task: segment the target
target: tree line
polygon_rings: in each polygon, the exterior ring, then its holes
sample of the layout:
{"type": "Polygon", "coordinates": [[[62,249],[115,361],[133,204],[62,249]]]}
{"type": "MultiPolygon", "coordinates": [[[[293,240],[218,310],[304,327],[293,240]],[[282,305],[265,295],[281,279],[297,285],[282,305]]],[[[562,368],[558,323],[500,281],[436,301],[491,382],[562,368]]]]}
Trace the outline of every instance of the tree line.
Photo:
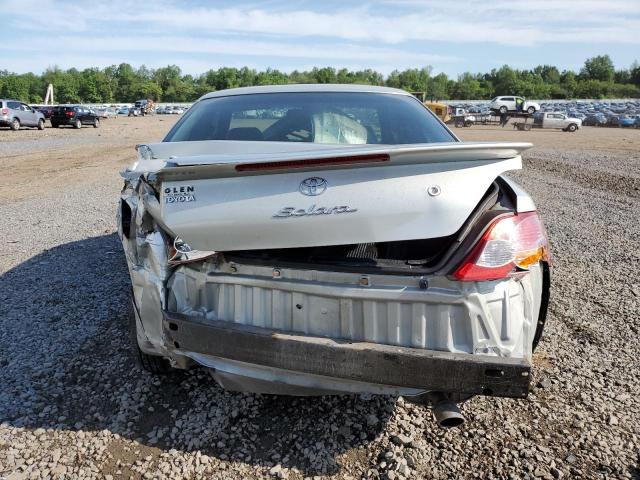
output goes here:
{"type": "Polygon", "coordinates": [[[453,79],[442,73],[434,75],[430,66],[400,71],[395,70],[387,76],[370,69],[354,71],[328,67],[285,73],[275,69],[260,71],[246,67],[242,68],[224,67],[195,76],[184,73],[175,65],[152,69],[142,66],[136,69],[126,62],[104,68],[71,69],[65,70],[51,66],[41,75],[32,73],[18,74],[0,70],[0,98],[13,98],[32,103],[42,103],[47,84],[53,83],[56,103],[98,103],[131,102],[143,98],[166,102],[189,102],[210,91],[246,86],[297,83],[351,83],[389,86],[416,92],[424,92],[431,100],[488,99],[498,95],[510,94],[539,99],[612,98],[640,98],[640,66],[636,60],[629,69],[616,69],[608,54],[587,59],[579,72],[568,70],[561,71],[555,66],[541,65],[529,70],[518,70],[505,65],[488,73],[464,73],[453,79]]]}

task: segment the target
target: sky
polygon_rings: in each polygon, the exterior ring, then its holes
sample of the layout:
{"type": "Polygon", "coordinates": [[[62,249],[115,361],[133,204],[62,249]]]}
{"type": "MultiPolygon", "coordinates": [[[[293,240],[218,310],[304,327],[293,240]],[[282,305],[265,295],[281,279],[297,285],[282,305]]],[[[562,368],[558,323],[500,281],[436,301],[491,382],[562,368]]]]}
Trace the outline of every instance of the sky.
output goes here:
{"type": "Polygon", "coordinates": [[[104,67],[124,62],[155,68],[172,64],[178,65],[184,73],[197,74],[224,66],[278,69],[287,72],[325,66],[354,69],[371,68],[386,74],[395,69],[418,68],[431,65],[434,72],[455,76],[463,72],[485,72],[506,64],[523,70],[547,63],[563,69],[579,70],[587,57],[608,53],[618,68],[626,68],[635,60],[640,60],[640,0],[383,0],[371,2],[288,0],[239,1],[149,0],[128,1],[0,0],[0,70],[40,73],[49,67],[72,68],[104,67]]]}

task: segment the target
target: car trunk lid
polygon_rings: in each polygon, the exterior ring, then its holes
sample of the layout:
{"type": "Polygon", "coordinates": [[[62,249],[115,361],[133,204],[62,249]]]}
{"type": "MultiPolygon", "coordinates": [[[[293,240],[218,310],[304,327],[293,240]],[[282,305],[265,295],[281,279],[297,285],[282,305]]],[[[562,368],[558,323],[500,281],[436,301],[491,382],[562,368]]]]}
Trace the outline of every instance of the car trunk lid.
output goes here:
{"type": "Polygon", "coordinates": [[[520,152],[532,145],[521,143],[461,143],[385,146],[375,145],[339,146],[266,142],[207,141],[203,142],[170,142],[147,146],[155,159],[148,162],[162,165],[156,172],[160,185],[161,216],[165,224],[193,248],[198,250],[221,251],[306,247],[396,241],[443,237],[455,233],[474,209],[496,177],[505,171],[521,168],[520,152]]]}

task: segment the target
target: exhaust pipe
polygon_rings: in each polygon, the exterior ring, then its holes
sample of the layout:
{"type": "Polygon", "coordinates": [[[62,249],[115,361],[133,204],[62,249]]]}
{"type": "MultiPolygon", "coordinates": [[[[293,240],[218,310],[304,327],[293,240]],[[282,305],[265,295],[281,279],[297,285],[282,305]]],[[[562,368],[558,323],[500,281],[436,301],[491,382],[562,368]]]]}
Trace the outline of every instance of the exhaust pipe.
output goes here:
{"type": "Polygon", "coordinates": [[[457,405],[448,398],[445,394],[437,392],[429,394],[432,404],[432,411],[436,421],[441,428],[451,428],[460,426],[464,423],[465,419],[457,405]]]}
{"type": "Polygon", "coordinates": [[[429,407],[430,406],[436,421],[441,428],[451,428],[460,426],[465,422],[465,418],[456,404],[445,394],[441,392],[430,392],[412,396],[403,397],[413,403],[429,407]]]}

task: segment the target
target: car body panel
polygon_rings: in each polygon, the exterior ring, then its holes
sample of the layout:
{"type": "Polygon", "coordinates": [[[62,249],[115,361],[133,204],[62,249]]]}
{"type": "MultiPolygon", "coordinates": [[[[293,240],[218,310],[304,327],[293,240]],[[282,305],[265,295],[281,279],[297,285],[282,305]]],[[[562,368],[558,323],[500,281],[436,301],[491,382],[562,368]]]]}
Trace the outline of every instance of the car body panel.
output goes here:
{"type": "Polygon", "coordinates": [[[471,213],[496,177],[505,171],[521,168],[520,157],[498,161],[421,164],[290,173],[222,178],[163,181],[161,192],[162,217],[166,225],[194,249],[226,251],[250,249],[286,248],[405,240],[448,236],[456,232],[471,213]],[[307,178],[324,183],[326,189],[321,195],[310,197],[299,192],[307,178]],[[437,195],[430,195],[429,188],[437,189],[437,195]]]}
{"type": "MultiPolygon", "coordinates": [[[[533,347],[544,323],[548,290],[548,267],[544,261],[495,281],[457,281],[452,273],[487,229],[491,220],[536,209],[525,191],[502,173],[521,167],[520,153],[531,145],[502,143],[466,144],[461,142],[403,145],[326,145],[307,143],[232,141],[202,141],[198,142],[170,142],[138,146],[139,161],[122,174],[125,179],[118,211],[118,228],[131,278],[138,347],[146,354],[164,356],[178,369],[195,363],[211,368],[218,383],[233,390],[300,395],[363,392],[412,395],[435,391],[464,398],[478,394],[523,398],[528,393],[533,347]],[[270,257],[257,261],[237,250],[268,252],[270,247],[285,250],[303,247],[402,241],[406,239],[440,239],[454,233],[449,249],[438,267],[365,270],[358,266],[344,269],[320,262],[284,263],[270,257]],[[318,191],[304,189],[308,178],[324,179],[318,191]],[[325,205],[346,207],[350,211],[312,213],[325,205]],[[279,212],[290,207],[296,215],[277,216],[279,212]],[[334,160],[330,167],[312,162],[334,160]],[[363,162],[340,164],[346,158],[363,162]]],[[[370,91],[380,92],[373,86],[277,86],[273,91],[370,91]]],[[[264,87],[215,92],[208,97],[271,91],[264,87]]],[[[392,89],[390,94],[409,95],[392,89]]]]}

